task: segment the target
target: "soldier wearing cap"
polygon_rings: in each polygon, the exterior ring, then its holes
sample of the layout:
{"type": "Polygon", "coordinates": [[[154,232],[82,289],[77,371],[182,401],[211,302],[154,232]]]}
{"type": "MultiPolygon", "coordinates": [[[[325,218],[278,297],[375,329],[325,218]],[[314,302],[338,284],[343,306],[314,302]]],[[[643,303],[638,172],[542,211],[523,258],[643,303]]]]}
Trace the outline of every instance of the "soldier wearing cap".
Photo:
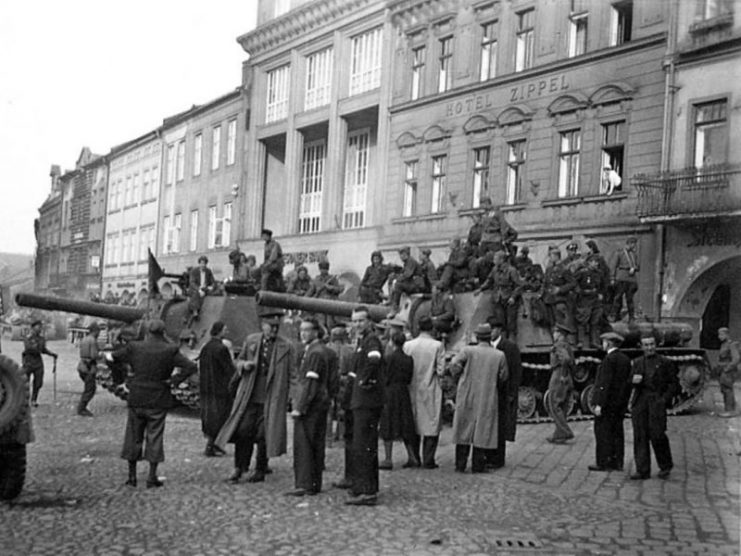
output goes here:
{"type": "Polygon", "coordinates": [[[209,261],[205,255],[198,258],[198,266],[190,270],[189,274],[188,289],[190,320],[198,320],[200,315],[200,311],[203,304],[203,299],[208,293],[214,289],[215,281],[212,270],[207,266],[209,261]]]}
{"type": "Polygon", "coordinates": [[[432,284],[438,281],[438,273],[434,263],[430,260],[431,252],[430,248],[425,248],[420,251],[420,259],[419,263],[425,284],[425,291],[427,292],[431,291],[432,284]]]}
{"type": "Polygon", "coordinates": [[[450,243],[450,253],[447,261],[441,267],[439,283],[442,290],[463,291],[466,282],[470,276],[470,268],[472,260],[469,251],[469,246],[462,246],[460,238],[454,238],[450,243]]]}
{"type": "Polygon", "coordinates": [[[43,385],[44,373],[44,366],[42,358],[42,354],[46,354],[52,357],[56,360],[58,355],[47,348],[45,339],[42,333],[43,322],[39,319],[32,321],[30,333],[24,338],[24,350],[22,354],[22,366],[30,381],[32,377],[32,384],[31,403],[33,407],[38,407],[38,395],[40,390],[43,385]]]}
{"type": "Polygon", "coordinates": [[[439,282],[432,283],[432,294],[430,302],[430,316],[432,320],[434,330],[438,338],[448,334],[452,331],[456,316],[456,312],[453,300],[453,296],[448,292],[443,290],[439,282]]]}
{"type": "Polygon", "coordinates": [[[481,222],[482,228],[479,252],[482,257],[488,251],[495,252],[501,250],[510,251],[510,247],[517,238],[517,232],[509,224],[506,220],[499,207],[494,205],[488,197],[481,199],[481,205],[485,212],[481,222]]]}
{"type": "Polygon", "coordinates": [[[595,349],[599,344],[599,327],[603,319],[602,296],[606,285],[603,280],[603,275],[598,266],[599,262],[595,256],[589,255],[586,260],[586,264],[577,269],[574,276],[576,284],[575,293],[575,318],[577,325],[577,345],[595,349]]]}
{"type": "Polygon", "coordinates": [[[560,250],[555,246],[550,246],[548,250],[549,263],[546,269],[543,281],[543,288],[541,297],[547,309],[550,326],[562,325],[569,329],[572,329],[573,317],[570,295],[576,284],[573,275],[566,265],[562,264],[560,250]]]}
{"type": "Polygon", "coordinates": [[[523,246],[520,250],[519,254],[514,258],[514,265],[518,272],[523,282],[523,292],[535,292],[541,289],[543,278],[543,270],[540,264],[535,264],[529,256],[530,251],[528,246],[523,246]]]}
{"type": "Polygon", "coordinates": [[[261,239],[265,242],[264,249],[264,261],[260,268],[261,276],[261,289],[268,291],[285,292],[286,288],[283,276],[284,260],[281,245],[274,239],[272,230],[266,228],[261,231],[261,239]]]}
{"type": "Polygon", "coordinates": [[[575,436],[567,423],[567,411],[573,390],[574,354],[567,338],[573,335],[574,330],[562,323],[557,323],[553,329],[553,337],[554,341],[551,351],[550,362],[552,370],[547,392],[544,397],[544,404],[548,413],[554,421],[555,428],[552,436],[546,439],[549,443],[564,444],[575,436]]]}
{"type": "Polygon", "coordinates": [[[374,251],[371,255],[371,264],[367,267],[359,286],[359,298],[362,303],[377,304],[381,303],[383,299],[383,288],[388,278],[394,271],[393,265],[384,264],[381,251],[374,251]]]}
{"type": "Polygon", "coordinates": [[[631,362],[629,357],[619,350],[625,338],[614,332],[608,332],[601,335],[602,345],[606,355],[599,365],[595,379],[591,402],[594,415],[594,431],[596,443],[596,455],[595,464],[587,467],[592,471],[603,471],[622,470],[624,462],[624,437],[623,420],[627,408],[630,391],[631,362]]]}
{"type": "Polygon", "coordinates": [[[94,396],[96,389],[97,363],[100,357],[97,341],[100,331],[100,329],[97,323],[92,323],[88,328],[88,333],[80,342],[79,348],[80,358],[77,369],[84,386],[77,408],[77,414],[86,417],[91,417],[94,415],[86,408],[94,396]]]}
{"type": "Polygon", "coordinates": [[[121,457],[128,461],[129,469],[128,479],[126,485],[133,487],[137,485],[136,467],[139,460],[144,459],[149,462],[149,475],[147,481],[147,488],[164,486],[157,474],[158,464],[164,460],[163,442],[166,416],[168,411],[175,404],[171,392],[171,385],[180,383],[197,370],[197,365],[180,353],[178,345],[170,342],[165,337],[165,324],[162,320],[156,319],[149,322],[147,339],[140,341],[133,341],[106,355],[108,361],[130,364],[132,375],[129,382],[128,413],[125,437],[121,457]],[[173,374],[175,368],[179,369],[173,374]]]}
{"type": "Polygon", "coordinates": [[[601,253],[599,248],[595,240],[589,239],[585,243],[589,251],[588,257],[594,258],[597,260],[598,268],[602,276],[603,288],[602,292],[603,298],[603,308],[607,308],[608,312],[612,306],[613,296],[613,288],[610,282],[610,268],[605,258],[601,253]]]}
{"type": "Polygon", "coordinates": [[[626,246],[616,254],[611,281],[615,288],[615,293],[612,310],[614,320],[620,320],[623,300],[624,297],[630,323],[634,320],[634,297],[638,289],[638,284],[637,275],[640,269],[638,258],[636,251],[637,237],[631,236],[626,241],[626,246]]]}
{"type": "Polygon", "coordinates": [[[736,402],[734,392],[734,383],[739,367],[740,357],[738,348],[735,342],[730,338],[729,329],[726,327],[722,327],[717,330],[718,337],[721,343],[719,350],[717,372],[718,370],[720,388],[724,403],[724,412],[720,414],[723,417],[729,417],[734,415],[736,410],[736,402]]]}
{"type": "Polygon", "coordinates": [[[566,247],[567,255],[563,262],[563,263],[573,274],[584,264],[584,260],[579,252],[579,242],[573,239],[566,247]]]}
{"type": "Polygon", "coordinates": [[[407,246],[399,249],[399,255],[403,265],[401,272],[396,279],[391,295],[392,312],[395,314],[399,311],[399,305],[402,293],[410,294],[419,293],[423,293],[426,291],[424,274],[420,265],[410,254],[410,248],[407,246]]]}
{"type": "Polygon", "coordinates": [[[267,312],[261,315],[261,332],[248,335],[236,362],[237,372],[232,381],[238,383],[230,414],[213,444],[223,450],[229,441],[235,444],[235,469],[228,481],[236,484],[249,468],[254,446],[258,445],[255,471],[247,477],[247,482],[263,482],[268,471],[268,458],[283,455],[287,449],[287,436],[286,415],[289,393],[289,384],[296,362],[296,356],[293,344],[278,334],[282,315],[274,312],[267,312]]]}
{"type": "Polygon", "coordinates": [[[497,251],[494,255],[494,266],[487,278],[475,293],[491,288],[492,292],[491,299],[493,312],[496,317],[504,323],[504,330],[506,337],[515,341],[517,334],[517,318],[522,289],[522,281],[516,269],[508,262],[505,252],[497,251]]]}
{"type": "MultiPolygon", "coordinates": [[[[326,260],[322,260],[317,264],[320,272],[312,281],[310,289],[307,293],[307,297],[313,297],[334,300],[338,299],[344,288],[340,283],[337,276],[329,274],[330,263],[326,260]]],[[[326,330],[333,327],[335,320],[331,315],[322,314],[317,317],[326,330]]]]}
{"type": "Polygon", "coordinates": [[[309,276],[307,268],[303,265],[299,265],[296,269],[296,275],[290,282],[288,286],[287,293],[300,296],[306,296],[311,289],[312,285],[312,281],[309,276]]]}

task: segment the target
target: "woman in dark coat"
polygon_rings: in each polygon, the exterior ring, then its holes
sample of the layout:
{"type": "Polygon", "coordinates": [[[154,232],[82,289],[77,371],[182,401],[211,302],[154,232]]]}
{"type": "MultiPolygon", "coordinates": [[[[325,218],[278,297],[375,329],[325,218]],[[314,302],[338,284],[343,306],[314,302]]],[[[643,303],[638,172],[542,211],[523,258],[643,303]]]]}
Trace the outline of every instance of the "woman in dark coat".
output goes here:
{"type": "Polygon", "coordinates": [[[420,463],[414,449],[414,441],[416,434],[409,389],[413,374],[414,366],[413,359],[402,351],[406,336],[401,332],[396,332],[392,336],[393,351],[386,360],[385,387],[385,403],[380,420],[379,435],[384,440],[385,458],[379,465],[379,469],[392,470],[392,452],[394,440],[403,440],[408,454],[408,460],[404,467],[419,467],[420,463]]]}

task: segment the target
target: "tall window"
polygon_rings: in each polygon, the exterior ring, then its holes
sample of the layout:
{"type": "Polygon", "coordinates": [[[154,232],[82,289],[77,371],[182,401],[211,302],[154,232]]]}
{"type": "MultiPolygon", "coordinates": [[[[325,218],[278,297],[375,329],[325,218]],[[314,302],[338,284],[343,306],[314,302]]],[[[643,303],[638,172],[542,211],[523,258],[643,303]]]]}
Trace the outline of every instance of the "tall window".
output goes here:
{"type": "Polygon", "coordinates": [[[585,53],[587,48],[587,39],[588,17],[588,13],[571,14],[569,25],[569,57],[579,56],[585,53]]]}
{"type": "Polygon", "coordinates": [[[191,210],[190,215],[190,222],[189,231],[190,235],[189,242],[189,251],[197,251],[198,225],[198,216],[199,214],[198,210],[191,210]]]}
{"type": "Polygon", "coordinates": [[[166,183],[168,185],[174,183],[175,175],[175,150],[176,146],[173,144],[167,146],[167,160],[166,183]]]}
{"type": "Polygon", "coordinates": [[[333,67],[333,48],[328,48],[319,52],[310,55],[307,59],[305,102],[305,109],[307,110],[328,104],[330,100],[331,86],[333,67]]]}
{"type": "Polygon", "coordinates": [[[193,176],[198,176],[201,174],[202,164],[202,154],[203,138],[202,133],[197,133],[194,138],[194,149],[193,172],[193,176]]]}
{"type": "Polygon", "coordinates": [[[438,92],[443,92],[449,90],[452,86],[452,37],[448,37],[439,40],[439,58],[438,87],[438,92]]]}
{"type": "Polygon", "coordinates": [[[223,214],[222,218],[223,222],[223,239],[222,246],[229,246],[231,239],[232,206],[232,202],[225,202],[223,208],[223,214]]]}
{"type": "Polygon", "coordinates": [[[380,87],[382,51],[382,28],[377,28],[352,38],[351,52],[350,95],[354,95],[380,87]]]}
{"type": "Polygon", "coordinates": [[[370,146],[370,131],[366,129],[350,133],[348,137],[348,145],[347,149],[343,211],[343,228],[359,228],[365,225],[366,196],[368,181],[369,160],[370,146]]]}
{"type": "Polygon", "coordinates": [[[287,65],[268,72],[267,88],[266,123],[274,122],[286,118],[288,106],[289,84],[289,78],[290,66],[287,65]]]}
{"type": "Polygon", "coordinates": [[[727,99],[721,99],[715,101],[694,105],[694,167],[699,168],[720,164],[727,162],[728,150],[728,132],[727,99]]]}
{"type": "Polygon", "coordinates": [[[418,161],[405,162],[405,173],[403,197],[402,217],[410,217],[416,214],[417,191],[418,181],[418,161]]]}
{"type": "Polygon", "coordinates": [[[319,231],[320,227],[324,170],[326,158],[326,144],[324,140],[304,144],[302,166],[301,189],[299,204],[299,233],[310,233],[319,231]]]}
{"type": "Polygon", "coordinates": [[[131,175],[127,175],[126,177],[124,195],[124,208],[132,204],[132,179],[131,175]]]}
{"type": "Polygon", "coordinates": [[[106,242],[105,246],[106,252],[106,264],[112,265],[116,263],[115,247],[117,234],[108,234],[106,237],[106,242]]]}
{"type": "Polygon", "coordinates": [[[480,81],[484,81],[496,77],[497,41],[496,31],[498,22],[496,21],[482,25],[481,53],[480,66],[480,81]]]}
{"type": "Polygon", "coordinates": [[[216,246],[218,220],[217,215],[217,207],[214,205],[209,207],[208,218],[208,248],[210,249],[216,246]]]}
{"type": "Polygon", "coordinates": [[[442,211],[446,184],[446,177],[447,155],[432,156],[432,186],[431,209],[431,213],[438,213],[442,211]]]}
{"type": "Polygon", "coordinates": [[[172,247],[173,243],[172,230],[172,219],[170,215],[166,215],[163,219],[164,246],[163,250],[165,254],[173,253],[172,247]]]}
{"type": "Polygon", "coordinates": [[[154,166],[151,171],[150,194],[149,198],[152,199],[156,198],[159,194],[159,179],[160,175],[158,166],[154,166]]]}
{"type": "Polygon", "coordinates": [[[227,125],[227,165],[232,165],[235,163],[236,155],[236,126],[237,122],[236,118],[229,121],[227,125]]]}
{"type": "Polygon", "coordinates": [[[532,67],[534,58],[534,8],[517,13],[517,20],[515,62],[515,71],[521,71],[532,67]]]}
{"type": "Polygon", "coordinates": [[[424,95],[425,68],[426,48],[425,46],[421,46],[412,50],[413,57],[412,66],[412,86],[411,97],[413,101],[424,95]]]}
{"type": "Polygon", "coordinates": [[[113,235],[111,243],[111,264],[120,264],[121,240],[121,233],[117,233],[113,235]]]}
{"type": "Polygon", "coordinates": [[[696,10],[695,19],[704,20],[712,19],[726,14],[733,13],[733,2],[730,0],[697,0],[696,5],[696,10]]]}
{"type": "Polygon", "coordinates": [[[211,169],[214,170],[218,169],[220,164],[221,131],[221,126],[219,125],[212,129],[212,136],[211,169]]]}
{"type": "Polygon", "coordinates": [[[512,204],[520,202],[522,193],[522,185],[526,155],[526,140],[513,141],[508,143],[507,180],[505,195],[505,204],[512,204]]]}
{"type": "Polygon", "coordinates": [[[151,195],[150,192],[150,170],[147,168],[143,170],[142,189],[141,196],[142,202],[143,202],[149,199],[151,195]]]}
{"type": "Polygon", "coordinates": [[[140,228],[139,237],[139,252],[138,261],[147,261],[147,249],[154,251],[154,238],[155,230],[154,225],[148,225],[148,226],[140,228]]]}
{"type": "Polygon", "coordinates": [[[132,230],[126,230],[122,232],[122,246],[121,263],[127,263],[132,261],[132,230]]]}
{"type": "Polygon", "coordinates": [[[175,253],[179,252],[180,248],[180,236],[182,220],[181,213],[174,214],[173,222],[172,243],[173,252],[175,253]]]}
{"type": "Polygon", "coordinates": [[[578,195],[579,177],[580,135],[580,130],[571,130],[560,134],[559,167],[558,197],[572,197],[578,195]]]}
{"type": "Polygon", "coordinates": [[[488,147],[474,148],[473,184],[473,201],[472,206],[475,208],[479,206],[482,198],[489,196],[489,178],[490,148],[488,147]]]}
{"type": "Polygon", "coordinates": [[[622,178],[624,174],[625,125],[625,121],[619,121],[602,125],[602,146],[601,155],[602,171],[603,175],[601,192],[612,192],[622,190],[622,178]],[[608,179],[611,183],[607,184],[608,179]]]}
{"type": "Polygon", "coordinates": [[[185,159],[185,140],[180,140],[177,145],[177,156],[176,177],[176,181],[181,181],[184,179],[185,159]]]}
{"type": "Polygon", "coordinates": [[[138,172],[133,175],[132,188],[132,204],[137,204],[140,200],[140,176],[138,172]]]}
{"type": "Polygon", "coordinates": [[[616,46],[622,44],[631,40],[633,9],[633,4],[632,0],[627,0],[622,2],[616,3],[611,6],[610,33],[610,46],[616,46]]]}

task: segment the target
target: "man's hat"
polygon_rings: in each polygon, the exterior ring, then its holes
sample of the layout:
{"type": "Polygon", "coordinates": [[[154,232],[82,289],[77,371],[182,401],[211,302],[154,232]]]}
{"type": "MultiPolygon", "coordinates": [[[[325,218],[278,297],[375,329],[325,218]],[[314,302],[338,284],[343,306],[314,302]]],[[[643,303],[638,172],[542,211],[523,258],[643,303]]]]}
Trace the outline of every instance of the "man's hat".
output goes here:
{"type": "Polygon", "coordinates": [[[728,327],[719,327],[717,331],[717,332],[721,333],[719,332],[729,333],[730,331],[728,327]]]}
{"type": "Polygon", "coordinates": [[[261,232],[261,235],[267,235],[272,237],[273,233],[273,231],[269,229],[265,228],[263,228],[261,232]]]}
{"type": "Polygon", "coordinates": [[[556,252],[560,254],[560,250],[558,246],[554,245],[550,245],[548,248],[548,253],[556,252]]]}
{"type": "Polygon", "coordinates": [[[624,337],[617,333],[611,331],[601,334],[600,337],[603,340],[613,341],[619,343],[625,342],[624,341],[624,337]]]}
{"type": "Polygon", "coordinates": [[[424,248],[426,249],[422,249],[421,252],[423,254],[429,256],[431,255],[431,250],[428,248],[424,248]]]}
{"type": "Polygon", "coordinates": [[[323,261],[325,260],[318,262],[318,268],[321,269],[329,269],[330,265],[331,264],[327,261],[323,261]]]}
{"type": "Polygon", "coordinates": [[[398,318],[394,317],[392,318],[387,320],[388,325],[394,327],[402,327],[406,326],[406,322],[398,318]]]}
{"type": "Polygon", "coordinates": [[[279,325],[284,315],[282,312],[272,310],[270,311],[266,311],[260,314],[260,318],[262,321],[272,325],[279,325]]]}
{"type": "Polygon", "coordinates": [[[476,338],[486,339],[490,339],[492,334],[491,326],[487,323],[482,323],[477,326],[475,332],[476,338]]]}
{"type": "Polygon", "coordinates": [[[563,323],[556,323],[554,327],[555,328],[566,334],[574,334],[575,332],[572,328],[567,325],[563,323]]]}
{"type": "Polygon", "coordinates": [[[149,333],[154,334],[160,334],[158,335],[164,334],[165,330],[165,322],[160,319],[154,319],[149,322],[148,329],[149,333]]]}
{"type": "Polygon", "coordinates": [[[566,246],[567,250],[578,250],[579,246],[578,242],[576,241],[572,241],[566,246]]]}
{"type": "Polygon", "coordinates": [[[487,322],[491,328],[504,328],[504,323],[503,319],[499,316],[493,315],[487,319],[487,322]]]}

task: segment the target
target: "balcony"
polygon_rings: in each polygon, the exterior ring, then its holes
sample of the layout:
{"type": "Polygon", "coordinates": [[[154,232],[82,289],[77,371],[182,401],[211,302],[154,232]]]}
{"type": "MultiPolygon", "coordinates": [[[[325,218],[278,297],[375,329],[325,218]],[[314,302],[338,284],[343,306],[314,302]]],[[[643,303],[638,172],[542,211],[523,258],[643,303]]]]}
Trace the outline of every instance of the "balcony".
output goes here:
{"type": "Polygon", "coordinates": [[[688,168],[651,175],[639,174],[631,179],[638,193],[637,214],[643,223],[704,219],[721,216],[741,215],[741,165],[720,164],[698,168],[688,168]]]}

